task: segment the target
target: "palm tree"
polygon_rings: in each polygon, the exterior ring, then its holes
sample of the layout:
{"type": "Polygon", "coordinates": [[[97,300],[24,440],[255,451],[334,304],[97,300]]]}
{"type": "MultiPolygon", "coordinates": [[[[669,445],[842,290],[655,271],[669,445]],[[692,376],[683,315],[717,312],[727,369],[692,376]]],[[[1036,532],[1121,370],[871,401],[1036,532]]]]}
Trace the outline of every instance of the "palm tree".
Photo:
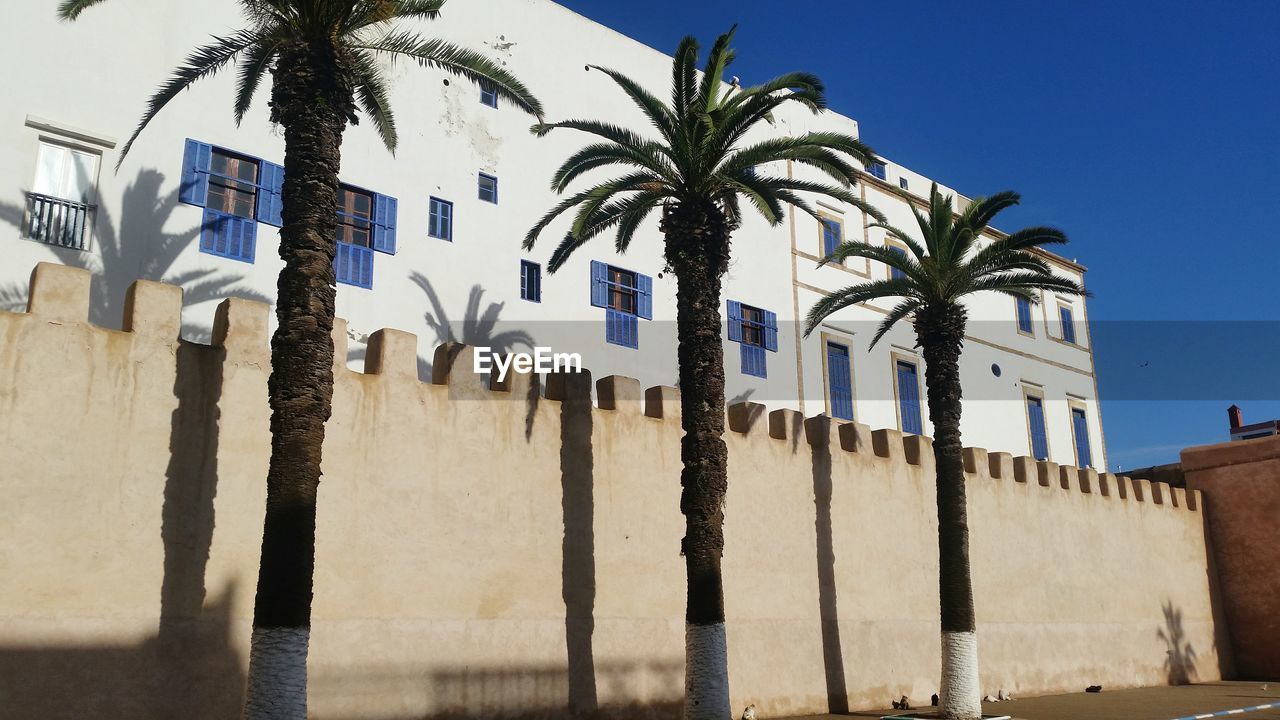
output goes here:
{"type": "Polygon", "coordinates": [[[882,322],[871,342],[872,347],[898,322],[912,316],[918,344],[924,357],[929,413],[935,434],[933,447],[937,472],[936,492],[939,528],[940,600],[942,641],[941,710],[944,717],[968,720],[981,717],[975,618],[969,562],[967,517],[960,428],[962,387],[958,367],[966,330],[967,312],[961,300],[974,293],[993,291],[1038,302],[1032,291],[1045,289],[1068,295],[1085,295],[1084,289],[1074,281],[1054,275],[1048,264],[1033,251],[1044,245],[1067,243],[1067,237],[1056,228],[1028,227],[982,247],[979,236],[999,212],[1018,203],[1021,196],[1010,191],[974,200],[958,217],[952,213],[952,196],[942,196],[934,184],[927,215],[912,207],[924,245],[907,231],[882,222],[872,224],[904,244],[910,253],[848,241],[840,245],[822,262],[840,262],[852,256],[879,261],[896,271],[892,278],[854,285],[828,294],[812,307],[807,317],[806,336],[825,318],[844,307],[882,298],[902,298],[882,322]]]}
{"type": "Polygon", "coordinates": [[[874,153],[854,137],[832,132],[817,132],[798,137],[776,137],[748,145],[742,140],[779,108],[795,103],[817,113],[826,107],[823,84],[810,73],[789,73],[754,87],[725,86],[721,78],[734,57],[731,31],[716,39],[700,80],[697,76],[699,45],[693,37],[684,38],[674,55],[672,100],[664,102],[623,73],[592,65],[607,76],[641,109],[657,137],[596,120],[573,120],[535,125],[538,136],[561,128],[581,131],[599,138],[567,159],[552,177],[552,189],[561,194],[577,179],[593,169],[617,166],[625,173],[565,198],[530,230],[523,243],[527,250],[556,218],[576,208],[570,228],[552,255],[547,268],[554,274],[583,243],[616,228],[616,250],[626,252],[643,221],[660,208],[665,260],[676,277],[679,384],[682,391],[682,511],[687,521],[682,546],[688,578],[686,621],[686,717],[723,719],[730,717],[721,564],[723,545],[723,504],[727,487],[727,453],[724,441],[724,373],[720,307],[722,278],[729,263],[731,234],[741,224],[743,199],[775,227],[785,218],[784,202],[816,218],[816,212],[800,193],[813,193],[865,208],[848,190],[859,172],[845,157],[864,165],[874,153]],[[836,181],[831,183],[776,176],[760,169],[762,165],[781,161],[805,164],[836,181]]]}
{"type": "MultiPolygon", "coordinates": [[[[264,75],[271,73],[271,120],[284,128],[285,166],[280,254],[286,265],[278,278],[277,306],[278,327],[272,339],[272,370],[269,380],[272,445],[267,481],[267,506],[252,637],[246,708],[247,718],[306,718],[306,670],[314,562],[316,503],[325,426],[331,411],[335,288],[336,216],[341,140],[346,127],[357,122],[357,107],[365,113],[390,151],[397,145],[396,125],[388,101],[388,82],[379,58],[400,57],[487,85],[523,111],[542,117],[540,102],[511,74],[478,53],[395,27],[396,20],[426,20],[438,17],[445,0],[239,0],[248,26],[196,49],[152,97],[137,128],[124,147],[121,162],[140,133],[162,108],[189,86],[237,62],[239,70],[234,110],[237,123],[243,118],[264,75]]],[[[103,0],[63,0],[59,14],[68,21],[103,0]]]]}

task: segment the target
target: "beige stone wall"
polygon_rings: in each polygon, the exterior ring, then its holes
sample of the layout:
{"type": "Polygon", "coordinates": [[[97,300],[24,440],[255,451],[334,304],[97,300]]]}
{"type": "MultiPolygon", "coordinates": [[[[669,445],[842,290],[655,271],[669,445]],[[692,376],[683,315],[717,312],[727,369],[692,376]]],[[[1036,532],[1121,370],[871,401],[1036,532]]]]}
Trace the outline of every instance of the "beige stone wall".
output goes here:
{"type": "MultiPolygon", "coordinates": [[[[585,377],[553,377],[539,393],[521,379],[496,392],[472,373],[469,348],[438,349],[433,383],[418,382],[414,337],[386,330],[373,337],[366,375],[338,369],[321,486],[311,662],[311,714],[321,720],[555,715],[566,706],[615,710],[630,717],[674,714],[682,687],[684,576],[679,550],[679,421],[675,392],[622,378],[598,379],[596,408],[585,377]]],[[[122,333],[85,325],[88,277],[78,270],[43,264],[35,273],[30,313],[0,315],[0,705],[21,717],[235,718],[242,688],[261,529],[267,456],[267,307],[231,299],[220,309],[212,348],[177,341],[181,296],[175,288],[144,282],[134,286],[122,333]]],[[[731,409],[725,569],[732,690],[735,706],[755,702],[764,715],[882,706],[902,693],[924,703],[935,689],[939,654],[932,458],[927,440],[743,404],[731,409]]],[[[970,449],[970,519],[984,691],[1026,694],[1219,677],[1201,511],[1196,493],[970,449]]]]}

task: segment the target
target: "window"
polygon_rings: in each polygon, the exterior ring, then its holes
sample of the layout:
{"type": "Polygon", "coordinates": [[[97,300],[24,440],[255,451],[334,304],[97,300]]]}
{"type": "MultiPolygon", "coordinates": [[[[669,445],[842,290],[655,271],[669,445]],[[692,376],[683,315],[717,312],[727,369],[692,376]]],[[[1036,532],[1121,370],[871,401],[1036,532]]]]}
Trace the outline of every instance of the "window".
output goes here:
{"type": "Polygon", "coordinates": [[[833,417],[846,420],[854,420],[851,368],[848,345],[827,341],[826,346],[828,385],[830,396],[830,412],[833,417]]]}
{"type": "Polygon", "coordinates": [[[189,139],[185,143],[179,198],[180,202],[204,208],[199,248],[201,252],[239,261],[253,263],[255,258],[257,226],[260,222],[279,227],[281,223],[283,170],[281,166],[226,149],[189,139]]]}
{"type": "Polygon", "coordinates": [[[372,239],[372,221],[373,199],[371,194],[343,185],[338,189],[338,223],[336,229],[336,241],[367,248],[371,247],[372,239]]]}
{"type": "Polygon", "coordinates": [[[1046,430],[1043,398],[1027,394],[1026,398],[1030,439],[1032,456],[1037,460],[1048,460],[1047,434],[1046,430]]]}
{"type": "Polygon", "coordinates": [[[918,435],[923,433],[923,427],[920,400],[918,373],[916,364],[907,361],[895,360],[898,394],[901,430],[905,433],[918,435]]]}
{"type": "Polygon", "coordinates": [[[32,191],[27,194],[27,215],[24,231],[25,237],[51,244],[83,250],[87,249],[94,211],[95,189],[100,155],[59,144],[41,141],[39,145],[36,174],[32,191]]]}
{"type": "Polygon", "coordinates": [[[822,227],[822,241],[823,252],[824,256],[828,256],[834,252],[838,245],[842,243],[842,232],[843,226],[841,221],[833,218],[824,217],[821,219],[822,227]]]}
{"type": "Polygon", "coordinates": [[[429,236],[434,238],[452,241],[453,203],[446,201],[431,196],[429,204],[429,236]]]}
{"type": "Polygon", "coordinates": [[[1073,313],[1070,307],[1064,306],[1060,306],[1059,311],[1062,329],[1062,340],[1067,343],[1076,344],[1076,335],[1073,318],[1073,313]]]}
{"type": "Polygon", "coordinates": [[[907,177],[899,177],[899,184],[901,189],[905,190],[909,189],[909,185],[907,177]]]}
{"type": "Polygon", "coordinates": [[[521,260],[521,299],[536,302],[541,302],[541,268],[538,264],[525,260],[521,260]]]}
{"type": "Polygon", "coordinates": [[[496,89],[492,83],[482,82],[480,85],[480,102],[484,105],[494,108],[498,107],[498,98],[496,89]]]}
{"type": "Polygon", "coordinates": [[[480,200],[494,204],[498,204],[498,183],[496,177],[481,173],[478,177],[478,196],[480,200]]]}
{"type": "Polygon", "coordinates": [[[1076,449],[1076,466],[1083,468],[1092,467],[1091,448],[1090,444],[1087,417],[1084,409],[1072,407],[1071,412],[1072,426],[1076,449]]]}
{"type": "MultiPolygon", "coordinates": [[[[906,273],[899,269],[891,266],[889,266],[889,279],[899,279],[907,277],[906,273]]],[[[891,252],[901,256],[906,257],[906,251],[899,247],[890,245],[886,248],[891,252]]]]}
{"type": "Polygon", "coordinates": [[[255,217],[258,185],[259,161],[231,154],[219,148],[212,151],[206,203],[205,208],[244,218],[251,218],[255,217]]]}
{"type": "Polygon", "coordinates": [[[873,176],[881,180],[887,180],[887,168],[886,163],[879,161],[872,161],[867,167],[867,171],[873,176]]]}
{"type": "Polygon", "coordinates": [[[648,276],[593,260],[591,266],[591,305],[606,309],[606,342],[632,348],[638,348],[638,319],[652,319],[652,279],[648,276]]]}
{"type": "Polygon", "coordinates": [[[1031,301],[1028,297],[1019,296],[1015,298],[1016,307],[1017,327],[1019,332],[1030,335],[1033,334],[1031,301]]]}
{"type": "Polygon", "coordinates": [[[766,352],[777,352],[777,314],[733,300],[727,302],[728,310],[728,332],[729,340],[740,344],[742,373],[763,378],[767,377],[767,367],[766,352]]]}

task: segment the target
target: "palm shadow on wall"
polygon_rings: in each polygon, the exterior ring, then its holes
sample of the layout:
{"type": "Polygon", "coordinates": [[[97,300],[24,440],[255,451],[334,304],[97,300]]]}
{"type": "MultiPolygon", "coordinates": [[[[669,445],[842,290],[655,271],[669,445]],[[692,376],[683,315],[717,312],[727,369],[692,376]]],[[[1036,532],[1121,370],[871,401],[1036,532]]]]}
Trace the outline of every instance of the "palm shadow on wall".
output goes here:
{"type": "MultiPolygon", "coordinates": [[[[161,195],[165,175],[153,169],[142,169],[122,194],[122,214],[117,223],[105,206],[99,206],[94,217],[91,250],[82,251],[43,244],[53,261],[89,270],[92,274],[89,319],[95,326],[121,328],[124,299],[129,286],[137,279],[156,281],[182,286],[184,305],[195,305],[232,296],[268,303],[271,298],[241,285],[244,277],[233,270],[237,262],[207,255],[211,267],[174,272],[174,265],[187,246],[199,238],[201,229],[199,225],[183,231],[170,233],[165,230],[179,204],[177,192],[161,195]]],[[[24,280],[0,288],[0,309],[19,313],[26,308],[28,285],[24,280]]],[[[27,210],[22,206],[0,202],[0,220],[23,232],[27,210]]],[[[212,329],[205,325],[183,323],[184,335],[199,342],[209,342],[212,329]]]]}
{"type": "Polygon", "coordinates": [[[1181,610],[1174,607],[1171,600],[1161,606],[1165,625],[1157,630],[1157,636],[1166,644],[1166,656],[1165,665],[1168,685],[1187,685],[1196,681],[1198,675],[1196,667],[1197,653],[1186,637],[1183,625],[1183,615],[1181,610]]]}

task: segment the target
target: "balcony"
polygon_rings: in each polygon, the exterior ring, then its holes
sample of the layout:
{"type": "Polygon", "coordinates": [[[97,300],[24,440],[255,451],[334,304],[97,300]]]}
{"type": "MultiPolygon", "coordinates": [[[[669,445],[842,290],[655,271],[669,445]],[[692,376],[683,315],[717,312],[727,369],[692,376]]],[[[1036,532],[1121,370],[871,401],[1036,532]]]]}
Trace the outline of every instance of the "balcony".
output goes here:
{"type": "Polygon", "coordinates": [[[52,245],[82,250],[87,250],[96,205],[72,201],[36,193],[27,193],[27,219],[24,229],[25,237],[52,245]]]}

